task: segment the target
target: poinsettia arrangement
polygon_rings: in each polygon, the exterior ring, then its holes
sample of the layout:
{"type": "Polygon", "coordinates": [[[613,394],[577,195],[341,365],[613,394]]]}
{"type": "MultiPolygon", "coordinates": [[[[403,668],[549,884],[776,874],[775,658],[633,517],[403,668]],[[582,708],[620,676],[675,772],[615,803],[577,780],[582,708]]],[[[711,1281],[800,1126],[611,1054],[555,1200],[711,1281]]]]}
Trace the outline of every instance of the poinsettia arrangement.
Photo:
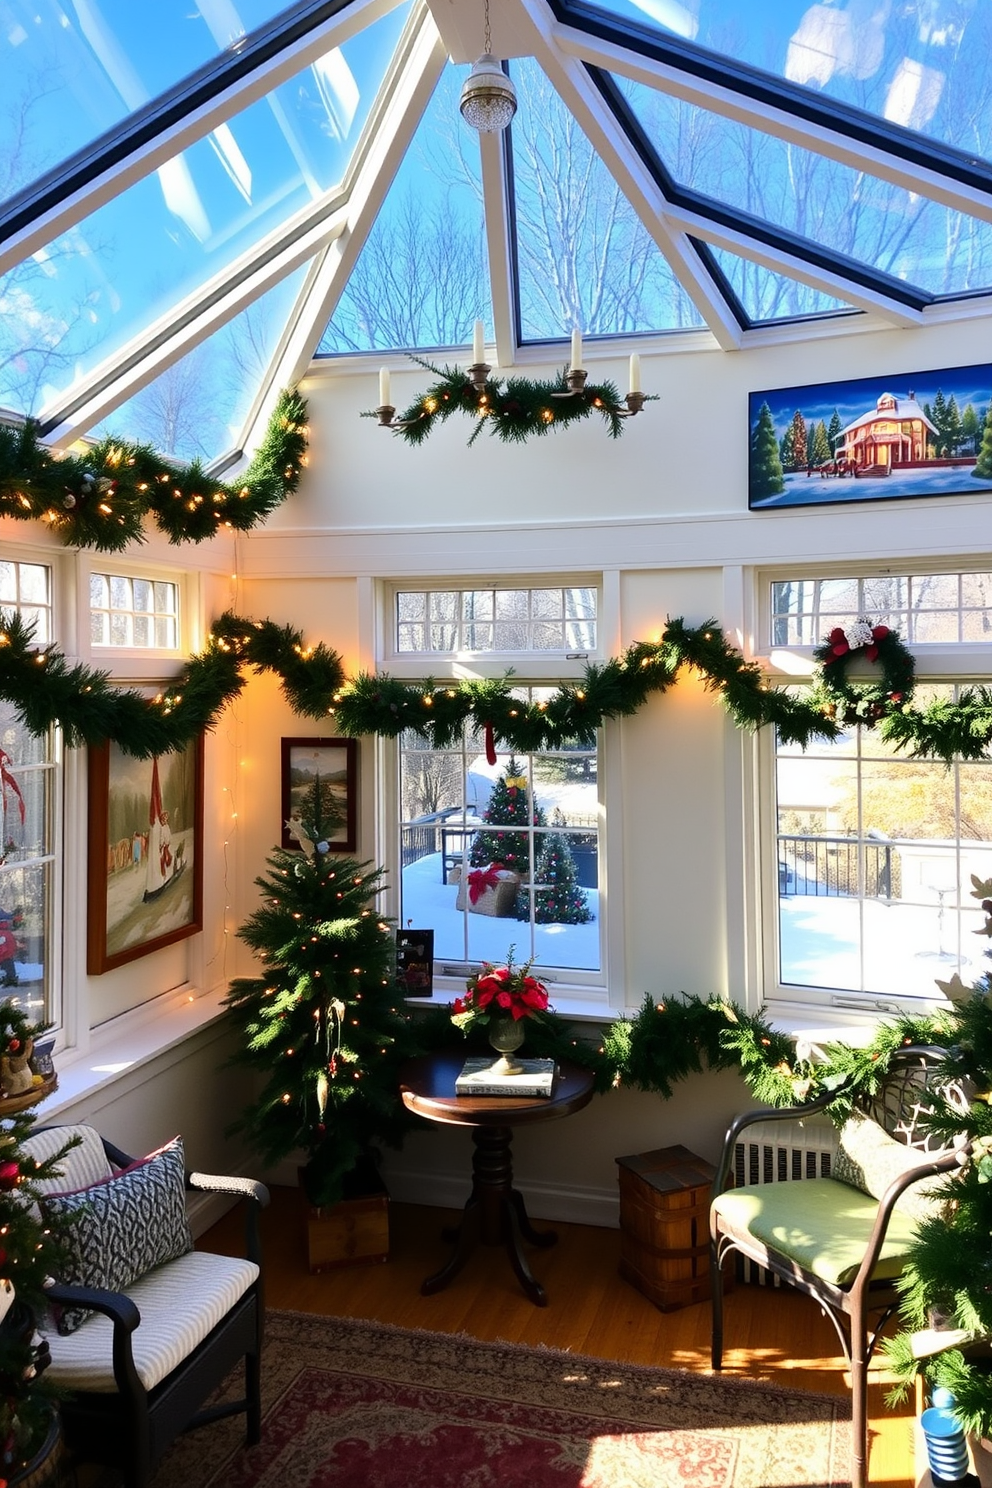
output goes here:
{"type": "Polygon", "coordinates": [[[483,962],[480,970],[467,980],[465,996],[454,999],[451,1021],[464,1031],[476,1025],[485,1026],[494,1018],[511,1017],[514,1021],[535,1017],[548,1010],[549,1000],[547,987],[530,973],[534,958],[515,966],[513,959],[515,947],[511,945],[504,965],[483,962]]]}

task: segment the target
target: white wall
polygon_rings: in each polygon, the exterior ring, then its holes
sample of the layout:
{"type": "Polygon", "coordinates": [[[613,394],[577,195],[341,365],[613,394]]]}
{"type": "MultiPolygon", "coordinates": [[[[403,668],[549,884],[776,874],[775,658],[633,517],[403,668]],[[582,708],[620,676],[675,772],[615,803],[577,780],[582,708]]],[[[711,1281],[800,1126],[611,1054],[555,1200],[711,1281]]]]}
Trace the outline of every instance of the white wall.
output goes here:
{"type": "MultiPolygon", "coordinates": [[[[877,329],[842,335],[811,327],[807,341],[727,355],[710,350],[642,357],[643,386],[661,395],[613,441],[594,423],[514,447],[483,436],[467,450],[471,422],[458,414],[417,450],[358,415],[376,403],[375,370],[322,369],[306,383],[312,433],[310,468],[301,493],[244,543],[241,562],[254,612],[301,625],[309,641],[324,640],[367,667],[375,664],[370,631],[361,616],[370,581],[447,573],[482,577],[547,572],[615,574],[620,609],[610,651],[659,633],[668,615],[723,623],[732,641],[749,644],[751,572],[763,566],[890,557],[897,563],[927,557],[971,559],[986,552],[990,500],[984,495],[755,513],[747,512],[747,394],[753,390],[983,362],[987,355],[987,323],[977,322],[910,332],[877,329]]],[[[613,729],[606,743],[620,760],[623,806],[609,826],[622,839],[626,1000],[635,1007],[644,995],[748,993],[756,1006],[762,989],[745,980],[746,901],[740,839],[742,755],[737,731],[698,681],[688,678],[613,729]]],[[[749,1101],[736,1075],[692,1077],[669,1103],[637,1092],[611,1092],[574,1117],[517,1138],[516,1171],[536,1215],[610,1221],[615,1213],[616,1156],[678,1141],[714,1158],[729,1115],[749,1101]]],[[[387,1163],[395,1196],[459,1202],[465,1195],[470,1163],[468,1135],[448,1130],[413,1139],[387,1163]]],[[[260,769],[289,723],[266,685],[254,688],[248,702],[251,767],[260,769]]],[[[375,750],[363,744],[362,852],[374,853],[376,825],[368,792],[375,750]]],[[[393,371],[394,400],[401,409],[430,379],[416,367],[393,371]]],[[[626,359],[596,361],[589,348],[590,375],[625,383],[626,359]]],[[[244,839],[251,860],[265,835],[261,827],[244,839]]],[[[527,369],[535,377],[553,375],[550,367],[527,369]]]]}
{"type": "MultiPolygon", "coordinates": [[[[212,552],[167,550],[165,556],[201,574],[210,615],[233,603],[240,613],[292,624],[341,652],[348,672],[375,665],[370,599],[376,580],[440,574],[491,576],[548,572],[607,574],[618,599],[607,651],[658,633],[667,615],[723,622],[732,640],[748,644],[751,572],[766,565],[892,559],[986,560],[991,501],[982,495],[749,514],[746,507],[747,395],[751,390],[983,362],[987,355],[987,319],[960,325],[842,335],[811,326],[806,341],[727,354],[709,350],[642,357],[643,386],[660,394],[614,443],[595,423],[510,448],[484,436],[467,450],[470,422],[458,415],[417,450],[358,416],[377,401],[376,368],[321,370],[303,388],[310,400],[311,463],[301,490],[258,531],[212,552]]],[[[625,995],[635,1007],[643,995],[748,991],[744,974],[745,902],[740,854],[741,752],[738,733],[698,682],[689,678],[608,733],[622,783],[622,807],[609,820],[622,845],[625,995]]],[[[271,677],[253,678],[208,740],[205,934],[101,979],[85,978],[82,775],[74,778],[67,877],[71,890],[67,960],[86,1022],[100,1025],[131,1004],[135,987],[150,996],[185,987],[216,993],[252,963],[232,932],[259,902],[253,880],[280,835],[279,742],[283,736],[334,733],[334,722],[295,718],[271,677]]],[[[748,1100],[736,1076],[693,1076],[669,1103],[637,1092],[611,1092],[574,1117],[517,1138],[516,1168],[536,1215],[611,1219],[617,1156],[679,1140],[712,1158],[728,1115],[748,1100]]],[[[90,1108],[123,1146],[148,1146],[183,1128],[204,1163],[243,1167],[246,1160],[220,1134],[239,1106],[244,1083],[220,1070],[219,1034],[203,1030],[73,1105],[90,1108]]],[[[424,1134],[388,1162],[395,1195],[457,1201],[466,1189],[469,1159],[465,1133],[424,1134]]],[[[376,743],[363,740],[360,761],[360,857],[377,857],[376,743]]],[[[413,366],[392,373],[396,403],[402,408],[430,376],[413,366]]],[[[626,359],[599,360],[589,347],[590,374],[625,383],[626,359]]],[[[3,547],[39,541],[22,523],[0,523],[3,547]]]]}

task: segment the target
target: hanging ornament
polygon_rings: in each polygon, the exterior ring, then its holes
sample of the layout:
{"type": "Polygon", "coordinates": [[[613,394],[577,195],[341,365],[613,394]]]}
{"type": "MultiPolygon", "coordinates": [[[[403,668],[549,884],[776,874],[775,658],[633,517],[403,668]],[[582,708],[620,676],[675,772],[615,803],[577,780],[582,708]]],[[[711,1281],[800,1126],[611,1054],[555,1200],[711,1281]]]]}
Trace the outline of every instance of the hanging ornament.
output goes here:
{"type": "Polygon", "coordinates": [[[491,720],[486,720],[484,727],[485,753],[487,763],[492,767],[496,765],[497,761],[497,753],[495,745],[493,726],[491,720]]]}
{"type": "Polygon", "coordinates": [[[324,839],[316,843],[316,851],[318,855],[325,856],[330,850],[330,843],[324,839]]]}
{"type": "Polygon", "coordinates": [[[326,1111],[329,1089],[329,1085],[327,1074],[323,1071],[317,1074],[316,1089],[318,1108],[321,1120],[323,1120],[326,1111]]]}

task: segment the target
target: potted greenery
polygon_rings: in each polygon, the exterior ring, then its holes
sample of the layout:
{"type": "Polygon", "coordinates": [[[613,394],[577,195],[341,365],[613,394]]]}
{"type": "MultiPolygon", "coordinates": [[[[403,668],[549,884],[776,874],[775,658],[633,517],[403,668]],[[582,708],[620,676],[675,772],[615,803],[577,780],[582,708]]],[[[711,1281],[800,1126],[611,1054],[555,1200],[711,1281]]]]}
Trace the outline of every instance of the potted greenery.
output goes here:
{"type": "Polygon", "coordinates": [[[380,872],[330,848],[333,825],[327,794],[317,777],[298,821],[293,823],[301,851],[278,850],[268,859],[269,873],[255,880],[265,899],[238,932],[262,964],[260,976],[235,979],[225,1002],[240,1045],[233,1059],[260,1075],[257,1093],[230,1130],[240,1133],[269,1165],[302,1153],[301,1180],[310,1209],[322,1215],[342,1202],[385,1192],[378,1175],[378,1143],[397,1144],[411,1123],[398,1097],[398,1066],[407,1053],[408,1027],[396,978],[395,932],[374,906],[382,885],[380,872]]]}

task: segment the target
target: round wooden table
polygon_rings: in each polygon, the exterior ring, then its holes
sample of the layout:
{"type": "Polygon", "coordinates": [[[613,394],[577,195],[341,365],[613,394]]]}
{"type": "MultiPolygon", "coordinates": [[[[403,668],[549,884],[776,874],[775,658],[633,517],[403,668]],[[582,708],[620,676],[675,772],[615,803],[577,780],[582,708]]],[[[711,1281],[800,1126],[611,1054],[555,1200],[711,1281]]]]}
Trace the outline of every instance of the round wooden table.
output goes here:
{"type": "Polygon", "coordinates": [[[421,1292],[428,1296],[444,1288],[462,1267],[477,1243],[504,1246],[523,1290],[536,1305],[547,1305],[547,1294],[531,1273],[522,1248],[522,1241],[543,1247],[554,1245],[558,1235],[551,1231],[535,1231],[527,1215],[523,1197],[513,1186],[511,1146],[513,1128],[569,1115],[588,1104],[593,1094],[592,1073],[566,1061],[559,1061],[551,1097],[456,1096],[454,1084],[466,1057],[460,1052],[445,1052],[410,1061],[400,1072],[400,1093],[407,1109],[433,1122],[472,1127],[474,1147],[472,1191],[457,1229],[444,1234],[455,1243],[453,1253],[445,1265],[422,1283],[421,1292]]]}

